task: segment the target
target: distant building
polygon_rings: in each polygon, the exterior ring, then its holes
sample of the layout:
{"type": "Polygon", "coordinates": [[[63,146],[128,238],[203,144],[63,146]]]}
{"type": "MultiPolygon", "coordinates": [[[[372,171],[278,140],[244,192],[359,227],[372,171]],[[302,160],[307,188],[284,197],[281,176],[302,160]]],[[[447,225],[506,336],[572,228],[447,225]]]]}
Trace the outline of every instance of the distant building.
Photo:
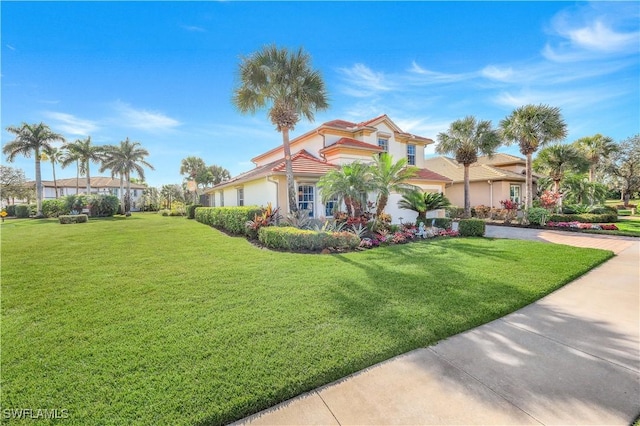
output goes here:
{"type": "MultiPolygon", "coordinates": [[[[57,183],[58,195],[56,196],[54,181],[42,180],[43,190],[43,200],[54,199],[64,196],[79,194],[86,194],[87,181],[85,177],[77,178],[57,179],[57,183]]],[[[91,194],[98,194],[113,195],[120,198],[120,179],[108,177],[91,177],[91,194]]],[[[143,191],[148,187],[143,184],[131,183],[131,211],[139,211],[142,204],[141,198],[143,191]]],[[[35,181],[29,181],[25,184],[35,188],[35,181]]],[[[125,180],[124,185],[125,194],[127,190],[127,183],[125,180]]],[[[16,200],[15,205],[22,202],[16,200]]]]}

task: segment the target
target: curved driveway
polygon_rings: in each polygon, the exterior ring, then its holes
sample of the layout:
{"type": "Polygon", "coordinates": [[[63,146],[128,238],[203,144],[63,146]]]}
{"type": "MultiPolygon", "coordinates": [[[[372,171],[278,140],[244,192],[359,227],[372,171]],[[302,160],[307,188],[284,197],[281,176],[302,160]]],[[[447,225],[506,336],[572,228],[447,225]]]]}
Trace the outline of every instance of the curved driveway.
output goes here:
{"type": "Polygon", "coordinates": [[[457,424],[575,424],[628,425],[640,412],[640,239],[551,231],[487,226],[487,237],[516,238],[613,250],[617,256],[573,282],[532,304],[502,318],[442,341],[435,345],[409,352],[242,420],[242,424],[300,425],[305,424],[359,425],[422,424],[452,425],[457,424]]]}

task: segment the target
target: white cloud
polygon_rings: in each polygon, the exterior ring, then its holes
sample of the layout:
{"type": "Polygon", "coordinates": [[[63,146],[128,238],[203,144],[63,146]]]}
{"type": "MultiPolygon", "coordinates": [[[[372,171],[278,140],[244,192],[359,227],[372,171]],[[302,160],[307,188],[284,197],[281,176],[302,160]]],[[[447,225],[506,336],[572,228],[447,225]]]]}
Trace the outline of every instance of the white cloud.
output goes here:
{"type": "Polygon", "coordinates": [[[203,28],[198,26],[188,25],[182,25],[181,27],[187,31],[192,32],[207,32],[207,30],[203,28]]]}
{"type": "Polygon", "coordinates": [[[473,78],[476,73],[455,73],[451,74],[432,71],[419,66],[414,60],[411,67],[408,71],[413,74],[420,77],[416,79],[414,76],[413,81],[425,84],[434,83],[448,83],[457,82],[468,79],[473,78]]]}
{"type": "Polygon", "coordinates": [[[549,60],[557,62],[567,62],[603,59],[612,56],[624,56],[638,53],[640,46],[640,33],[637,22],[640,17],[637,6],[623,2],[606,2],[606,5],[594,2],[565,9],[556,15],[551,22],[549,33],[556,38],[555,42],[550,42],[545,45],[542,51],[542,55],[549,60]]]}
{"type": "Polygon", "coordinates": [[[6,47],[13,51],[17,50],[16,49],[15,47],[9,44],[6,44],[6,47]]]}
{"type": "Polygon", "coordinates": [[[43,114],[50,119],[55,120],[51,127],[55,129],[60,129],[63,133],[76,136],[88,136],[93,132],[98,129],[98,125],[92,121],[79,118],[71,114],[49,111],[47,111],[43,114]]]}
{"type": "Polygon", "coordinates": [[[516,91],[503,91],[496,95],[492,100],[499,105],[514,108],[528,104],[547,104],[569,109],[574,111],[587,109],[592,106],[626,94],[626,90],[604,85],[603,87],[556,90],[537,90],[523,89],[516,91]]]}
{"type": "Polygon", "coordinates": [[[370,95],[377,92],[384,92],[392,90],[394,86],[382,72],[375,72],[364,64],[358,63],[349,68],[340,68],[338,71],[343,75],[344,79],[349,86],[342,89],[345,93],[351,96],[361,97],[370,95]]]}
{"type": "Polygon", "coordinates": [[[163,113],[134,108],[128,104],[120,101],[117,101],[114,105],[115,110],[120,114],[118,119],[119,123],[127,127],[131,127],[151,132],[159,132],[173,129],[181,125],[179,121],[168,116],[163,113]]]}
{"type": "Polygon", "coordinates": [[[512,67],[507,67],[501,68],[497,66],[493,65],[488,65],[480,71],[481,75],[489,79],[501,81],[510,81],[514,74],[514,71],[512,67]]]}

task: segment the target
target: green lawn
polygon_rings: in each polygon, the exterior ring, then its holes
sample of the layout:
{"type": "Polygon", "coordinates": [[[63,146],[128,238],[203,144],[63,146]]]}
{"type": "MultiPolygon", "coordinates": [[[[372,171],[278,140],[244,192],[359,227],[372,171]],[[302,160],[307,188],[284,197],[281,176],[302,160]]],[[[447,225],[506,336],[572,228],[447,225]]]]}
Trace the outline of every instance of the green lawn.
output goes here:
{"type": "Polygon", "coordinates": [[[1,408],[66,409],[69,415],[64,424],[218,424],[232,421],[401,353],[426,345],[499,317],[533,301],[568,282],[612,256],[610,252],[511,240],[467,239],[443,239],[338,255],[294,254],[268,251],[183,218],[138,214],[127,219],[93,220],[86,224],[60,225],[53,220],[9,220],[2,224],[2,290],[1,307],[2,379],[1,408]]]}

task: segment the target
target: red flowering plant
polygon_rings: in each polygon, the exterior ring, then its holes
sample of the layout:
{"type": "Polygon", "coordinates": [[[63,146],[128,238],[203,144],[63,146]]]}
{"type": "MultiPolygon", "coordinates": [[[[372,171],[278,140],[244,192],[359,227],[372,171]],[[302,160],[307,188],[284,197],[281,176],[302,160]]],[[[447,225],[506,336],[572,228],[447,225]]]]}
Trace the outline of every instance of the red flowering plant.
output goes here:
{"type": "Polygon", "coordinates": [[[540,203],[542,207],[548,210],[554,210],[557,206],[558,201],[561,197],[561,194],[553,191],[545,190],[539,198],[540,203]]]}
{"type": "Polygon", "coordinates": [[[509,224],[516,217],[518,208],[520,204],[510,199],[500,201],[500,203],[506,211],[504,223],[509,224]]]}

